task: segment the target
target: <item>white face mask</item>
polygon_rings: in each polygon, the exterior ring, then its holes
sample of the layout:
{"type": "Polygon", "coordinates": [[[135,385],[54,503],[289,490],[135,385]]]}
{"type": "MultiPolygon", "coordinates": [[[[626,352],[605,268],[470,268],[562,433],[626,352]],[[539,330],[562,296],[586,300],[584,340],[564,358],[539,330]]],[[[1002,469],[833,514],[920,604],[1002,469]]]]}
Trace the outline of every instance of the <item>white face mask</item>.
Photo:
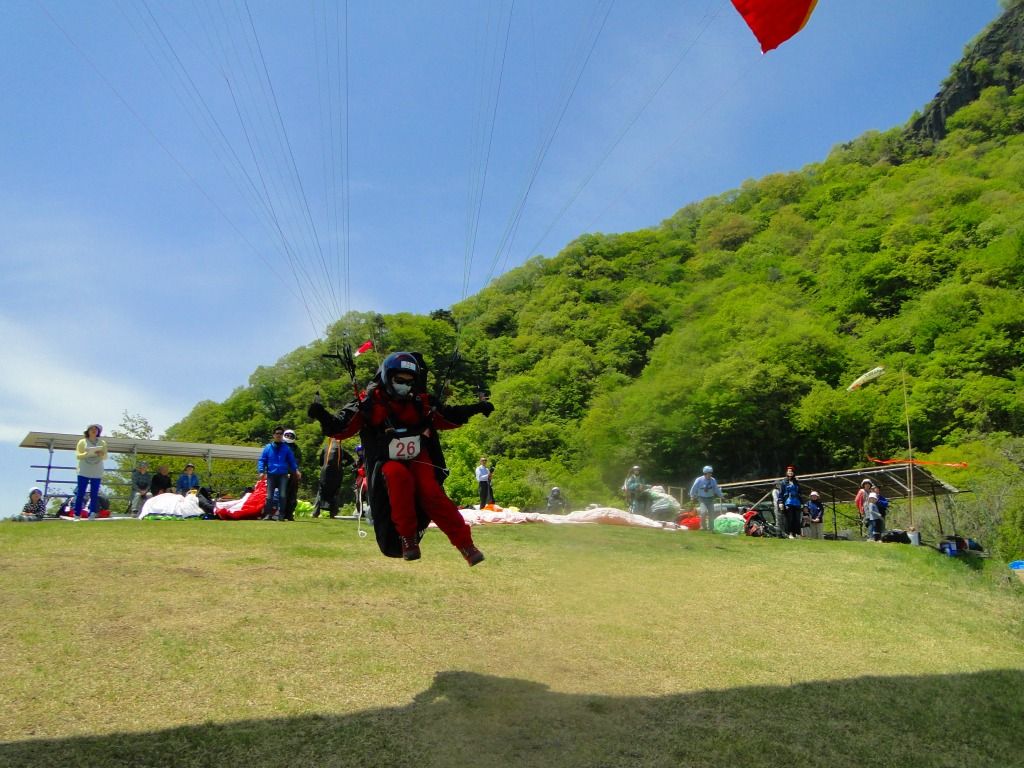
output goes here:
{"type": "Polygon", "coordinates": [[[410,394],[412,390],[412,384],[404,384],[396,382],[392,382],[392,387],[396,395],[400,397],[404,397],[410,394]]]}

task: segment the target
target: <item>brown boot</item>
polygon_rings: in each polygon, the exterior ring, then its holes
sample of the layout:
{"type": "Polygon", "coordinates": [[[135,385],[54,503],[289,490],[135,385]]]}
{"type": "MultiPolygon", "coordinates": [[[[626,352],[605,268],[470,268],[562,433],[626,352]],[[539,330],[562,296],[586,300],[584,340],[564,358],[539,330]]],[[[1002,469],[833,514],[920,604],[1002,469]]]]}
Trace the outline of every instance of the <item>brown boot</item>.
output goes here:
{"type": "Polygon", "coordinates": [[[409,537],[399,536],[402,549],[402,555],[403,559],[409,561],[421,559],[421,551],[416,537],[409,537]]]}
{"type": "Polygon", "coordinates": [[[469,565],[471,567],[481,562],[485,559],[483,553],[473,545],[465,547],[460,547],[459,550],[469,565]]]}

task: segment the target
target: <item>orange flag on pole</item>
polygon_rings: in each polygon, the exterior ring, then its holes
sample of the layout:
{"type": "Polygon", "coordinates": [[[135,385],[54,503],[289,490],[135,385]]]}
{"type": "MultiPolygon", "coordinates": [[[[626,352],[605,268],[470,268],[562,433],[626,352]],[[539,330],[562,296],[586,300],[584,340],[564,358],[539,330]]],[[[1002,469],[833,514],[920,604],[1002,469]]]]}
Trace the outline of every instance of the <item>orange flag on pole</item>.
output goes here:
{"type": "Polygon", "coordinates": [[[732,0],[733,4],[742,16],[760,43],[763,53],[773,50],[799,32],[807,23],[816,5],[817,0],[732,0]]]}

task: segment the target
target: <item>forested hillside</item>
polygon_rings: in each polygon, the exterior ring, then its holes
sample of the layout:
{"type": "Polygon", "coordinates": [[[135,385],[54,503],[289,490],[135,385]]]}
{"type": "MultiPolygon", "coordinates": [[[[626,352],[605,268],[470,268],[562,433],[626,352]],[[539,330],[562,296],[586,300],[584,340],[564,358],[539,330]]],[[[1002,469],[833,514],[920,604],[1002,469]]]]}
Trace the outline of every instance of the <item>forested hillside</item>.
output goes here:
{"type": "MultiPolygon", "coordinates": [[[[746,182],[738,189],[685,207],[658,226],[626,234],[584,234],[553,258],[535,257],[460,305],[425,316],[354,314],[341,319],[321,340],[253,373],[249,384],[221,403],[203,402],[167,434],[175,439],[261,443],[275,422],[303,428],[300,438],[311,470],[320,436],[304,412],[316,389],[340,407],[352,389],[337,365],[319,356],[343,342],[374,338],[383,351],[415,347],[442,370],[458,337],[462,358],[451,380],[453,402],[468,398],[477,387],[489,387],[498,410],[447,437],[453,497],[473,496],[472,467],[482,453],[496,458],[496,492],[506,503],[535,504],[551,484],[563,485],[575,501],[608,500],[631,464],[640,463],[649,479],[677,485],[690,480],[709,461],[722,481],[772,475],[793,462],[804,472],[861,465],[870,457],[905,456],[904,381],[915,451],[970,458],[977,488],[1000,478],[1004,551],[1023,551],[1024,331],[1024,5],[1016,2],[968,51],[932,104],[901,128],[867,134],[836,148],[826,160],[794,172],[746,182]],[[874,384],[852,394],[845,388],[856,376],[879,364],[889,371],[874,384]]],[[[371,376],[376,359],[359,358],[361,378],[371,376]]]]}

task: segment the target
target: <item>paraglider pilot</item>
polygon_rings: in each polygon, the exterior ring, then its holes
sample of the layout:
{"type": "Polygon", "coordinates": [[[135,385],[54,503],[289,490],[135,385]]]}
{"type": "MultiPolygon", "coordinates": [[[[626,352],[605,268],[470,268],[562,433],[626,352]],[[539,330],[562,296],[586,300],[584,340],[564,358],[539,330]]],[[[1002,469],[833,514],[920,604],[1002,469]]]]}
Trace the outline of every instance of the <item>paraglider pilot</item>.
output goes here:
{"type": "Polygon", "coordinates": [[[450,406],[441,403],[426,392],[426,366],[421,354],[413,352],[395,352],[385,358],[365,392],[333,416],[317,399],[308,409],[309,416],[320,423],[325,436],[340,440],[359,434],[365,457],[365,467],[377,541],[383,554],[408,560],[420,559],[419,542],[431,520],[435,522],[472,567],[485,557],[473,543],[471,531],[453,502],[446,495],[441,484],[447,473],[437,432],[462,426],[475,414],[489,415],[495,408],[486,398],[472,405],[450,406]]]}

